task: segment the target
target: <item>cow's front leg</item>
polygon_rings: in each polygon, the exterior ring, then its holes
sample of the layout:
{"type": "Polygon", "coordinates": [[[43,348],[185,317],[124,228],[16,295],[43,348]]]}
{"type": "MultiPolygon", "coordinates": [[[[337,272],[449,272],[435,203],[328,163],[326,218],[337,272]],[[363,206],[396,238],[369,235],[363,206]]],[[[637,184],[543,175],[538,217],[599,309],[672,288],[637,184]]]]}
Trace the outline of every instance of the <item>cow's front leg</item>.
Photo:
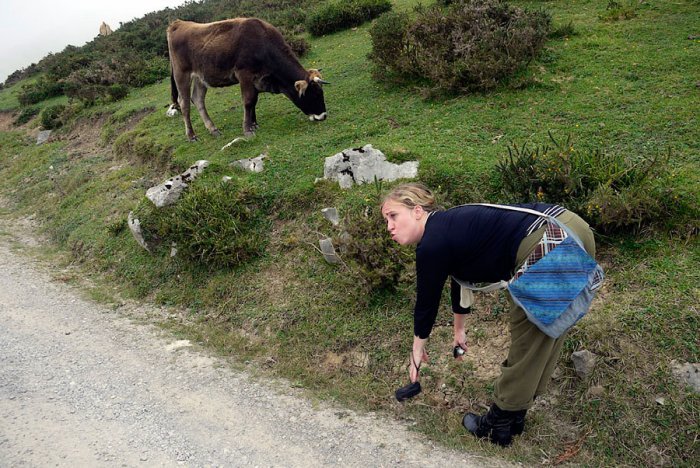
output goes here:
{"type": "Polygon", "coordinates": [[[255,130],[257,127],[255,112],[255,108],[258,100],[258,90],[254,87],[252,79],[240,79],[241,92],[244,106],[243,133],[247,137],[255,136],[255,130]]]}
{"type": "Polygon", "coordinates": [[[199,78],[195,76],[193,82],[193,86],[192,99],[208,131],[215,136],[220,136],[221,133],[208,115],[205,104],[205,98],[208,88],[199,78]]]}
{"type": "Polygon", "coordinates": [[[175,81],[178,93],[178,97],[177,100],[182,114],[186,129],[186,135],[189,141],[196,141],[197,139],[192,126],[190,115],[190,98],[191,78],[188,73],[174,73],[173,77],[175,81]]]}

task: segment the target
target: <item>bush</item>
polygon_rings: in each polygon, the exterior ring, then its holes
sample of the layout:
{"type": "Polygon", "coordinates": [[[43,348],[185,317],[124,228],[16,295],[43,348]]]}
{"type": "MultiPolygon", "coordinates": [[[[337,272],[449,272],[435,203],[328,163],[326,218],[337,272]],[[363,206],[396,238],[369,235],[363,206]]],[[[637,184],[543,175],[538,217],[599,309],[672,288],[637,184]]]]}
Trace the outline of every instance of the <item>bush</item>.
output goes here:
{"type": "Polygon", "coordinates": [[[306,23],[307,30],[313,35],[318,36],[331,33],[356,26],[370,20],[391,9],[391,4],[390,0],[349,0],[351,1],[336,2],[328,4],[320,8],[311,14],[306,23]]]}
{"type": "Polygon", "coordinates": [[[62,104],[57,105],[49,106],[43,109],[40,114],[40,119],[42,127],[47,130],[50,129],[55,129],[60,127],[63,125],[64,121],[63,121],[66,110],[66,106],[62,104]]]}
{"type": "Polygon", "coordinates": [[[363,204],[350,208],[343,221],[345,233],[338,241],[342,257],[359,283],[368,294],[384,290],[393,291],[398,285],[407,265],[412,262],[412,254],[410,249],[401,246],[392,240],[388,234],[385,222],[380,212],[381,192],[381,185],[378,183],[376,195],[367,199],[363,204]]]}
{"type": "Polygon", "coordinates": [[[304,57],[310,48],[309,43],[303,37],[299,36],[294,36],[290,37],[285,37],[285,40],[298,58],[304,57]]]}
{"type": "Polygon", "coordinates": [[[569,138],[563,143],[557,141],[550,135],[553,145],[542,145],[530,150],[526,145],[510,147],[508,155],[496,165],[496,185],[500,188],[501,194],[508,202],[532,202],[537,201],[560,204],[586,217],[593,226],[605,233],[615,233],[635,231],[643,227],[656,227],[673,228],[698,219],[697,207],[693,207],[671,183],[669,165],[670,154],[631,158],[596,150],[577,150],[569,138]]]}
{"type": "Polygon", "coordinates": [[[232,182],[206,186],[196,181],[185,193],[176,205],[162,208],[154,208],[150,201],[144,201],[137,213],[146,238],[150,242],[157,239],[162,247],[169,249],[172,242],[176,243],[178,254],[198,264],[212,268],[233,267],[262,254],[266,244],[268,223],[267,218],[267,202],[251,187],[240,186],[232,182]]]}
{"type": "Polygon", "coordinates": [[[118,101],[125,98],[128,94],[129,90],[128,86],[121,84],[113,84],[107,88],[107,94],[108,98],[112,101],[118,101]]]}
{"type": "Polygon", "coordinates": [[[462,0],[453,2],[447,9],[436,5],[426,8],[420,7],[416,8],[417,18],[408,24],[398,15],[383,21],[377,21],[370,31],[373,47],[370,57],[379,69],[374,71],[379,79],[386,70],[407,77],[420,77],[429,80],[437,89],[450,92],[491,89],[503,80],[525,66],[537,55],[543,46],[550,28],[551,17],[543,11],[531,12],[512,6],[501,0],[462,0]],[[399,20],[393,25],[391,20],[399,20]]]}
{"type": "Polygon", "coordinates": [[[23,106],[28,106],[62,94],[63,92],[63,84],[50,80],[43,76],[40,76],[34,83],[24,84],[19,92],[17,96],[19,103],[23,106]]]}
{"type": "Polygon", "coordinates": [[[35,116],[40,112],[40,108],[36,107],[24,107],[21,111],[17,118],[15,119],[14,124],[16,126],[22,125],[28,122],[35,116]]]}
{"type": "Polygon", "coordinates": [[[124,98],[128,93],[127,86],[140,87],[162,79],[169,73],[167,60],[159,57],[149,59],[141,58],[129,58],[125,55],[119,55],[105,61],[95,61],[86,67],[71,73],[65,80],[65,94],[69,97],[77,99],[87,105],[94,105],[98,100],[109,101],[114,101],[124,98]]]}
{"type": "Polygon", "coordinates": [[[415,67],[416,61],[413,55],[414,48],[410,44],[408,37],[408,31],[411,24],[408,14],[404,12],[395,12],[391,11],[381,16],[375,21],[370,30],[372,49],[369,58],[376,63],[375,75],[382,75],[377,78],[386,78],[386,74],[396,72],[400,74],[409,75],[417,74],[415,67]]]}

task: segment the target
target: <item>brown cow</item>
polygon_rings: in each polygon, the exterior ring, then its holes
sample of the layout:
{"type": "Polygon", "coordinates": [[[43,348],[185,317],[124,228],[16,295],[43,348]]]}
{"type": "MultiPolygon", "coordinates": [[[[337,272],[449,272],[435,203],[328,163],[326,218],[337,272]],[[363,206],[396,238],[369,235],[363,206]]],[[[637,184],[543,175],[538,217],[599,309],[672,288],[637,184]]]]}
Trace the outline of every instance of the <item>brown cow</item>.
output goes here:
{"type": "Polygon", "coordinates": [[[221,134],[208,115],[205,105],[205,97],[208,87],[223,87],[240,83],[244,107],[243,129],[246,136],[252,136],[257,126],[255,110],[259,92],[283,93],[313,121],[325,120],[327,116],[322,87],[323,81],[318,70],[305,70],[278,30],[267,22],[254,18],[236,18],[206,24],[177,20],[170,24],[167,31],[171,68],[171,81],[172,109],[181,108],[186,128],[187,138],[191,141],[197,140],[190,119],[190,89],[193,81],[191,99],[197,108],[209,132],[214,135],[221,134]]]}

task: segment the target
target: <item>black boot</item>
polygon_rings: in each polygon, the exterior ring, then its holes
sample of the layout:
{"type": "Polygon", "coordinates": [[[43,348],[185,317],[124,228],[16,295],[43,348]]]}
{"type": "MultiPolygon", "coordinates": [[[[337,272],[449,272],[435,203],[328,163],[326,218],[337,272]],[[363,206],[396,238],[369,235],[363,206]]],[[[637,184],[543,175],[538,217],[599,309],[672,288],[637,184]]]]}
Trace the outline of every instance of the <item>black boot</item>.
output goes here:
{"type": "Polygon", "coordinates": [[[523,433],[525,424],[525,417],[527,410],[514,411],[514,417],[513,421],[511,425],[511,435],[519,435],[523,433]]]}
{"type": "Polygon", "coordinates": [[[518,434],[522,433],[524,426],[524,410],[518,411],[508,411],[500,409],[494,402],[486,414],[481,416],[471,413],[466,413],[463,418],[463,426],[471,433],[477,437],[488,437],[492,443],[502,446],[509,446],[512,442],[512,436],[517,433],[512,430],[519,430],[518,434]],[[516,418],[522,418],[522,421],[518,423],[513,428],[516,418]]]}

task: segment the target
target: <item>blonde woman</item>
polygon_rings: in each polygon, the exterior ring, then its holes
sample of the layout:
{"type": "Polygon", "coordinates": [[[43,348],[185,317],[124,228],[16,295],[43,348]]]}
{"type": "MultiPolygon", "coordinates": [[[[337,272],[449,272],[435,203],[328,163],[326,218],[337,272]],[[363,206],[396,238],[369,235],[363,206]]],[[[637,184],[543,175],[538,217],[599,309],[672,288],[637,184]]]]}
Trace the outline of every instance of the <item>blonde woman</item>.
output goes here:
{"type": "MultiPolygon", "coordinates": [[[[416,245],[417,295],[414,313],[414,335],[409,376],[412,383],[420,380],[420,363],[428,360],[426,343],[434,324],[443,288],[447,278],[451,277],[451,294],[454,317],[454,346],[456,351],[466,350],[465,315],[471,309],[460,306],[460,285],[455,281],[474,283],[493,283],[512,278],[516,270],[528,257],[542,239],[545,219],[532,214],[478,205],[466,205],[439,211],[433,194],[426,186],[416,183],[397,186],[383,200],[381,211],[392,239],[402,245],[416,245]]],[[[545,391],[559,356],[565,335],[553,340],[528,320],[523,310],[510,300],[510,321],[511,345],[494,387],[494,401],[487,413],[481,416],[467,412],[463,418],[463,426],[476,437],[488,437],[493,443],[504,446],[510,445],[514,436],[523,433],[526,412],[536,397],[545,391]]],[[[557,205],[535,203],[518,206],[554,216],[578,236],[591,256],[595,256],[595,245],[592,231],[580,217],[557,205]]]]}

